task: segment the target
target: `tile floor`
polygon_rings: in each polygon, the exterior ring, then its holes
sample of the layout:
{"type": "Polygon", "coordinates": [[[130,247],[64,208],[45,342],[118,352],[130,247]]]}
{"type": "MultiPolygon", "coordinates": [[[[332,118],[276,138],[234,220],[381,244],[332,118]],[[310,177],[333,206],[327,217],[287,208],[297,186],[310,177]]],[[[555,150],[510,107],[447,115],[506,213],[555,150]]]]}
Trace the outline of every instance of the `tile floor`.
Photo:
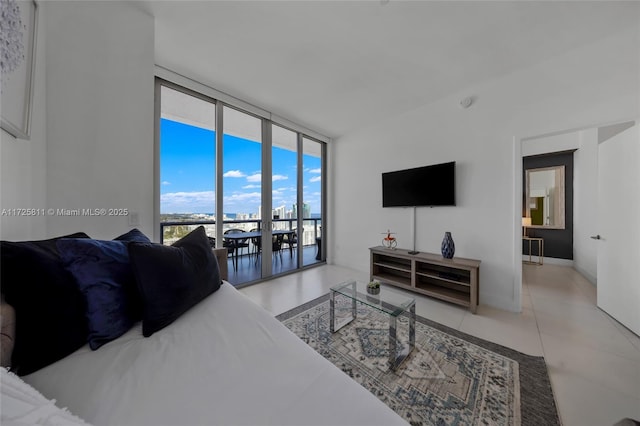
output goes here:
{"type": "MultiPolygon", "coordinates": [[[[467,309],[414,294],[417,314],[469,334],[504,345],[528,354],[545,357],[563,425],[598,426],[612,425],[624,417],[640,419],[640,338],[623,327],[595,306],[596,288],[571,267],[546,265],[523,265],[523,311],[517,314],[480,305],[477,315],[472,315],[467,309]]],[[[330,286],[348,279],[369,280],[366,273],[332,265],[324,265],[240,289],[243,293],[275,315],[279,314],[328,292],[330,286]]],[[[403,291],[388,286],[389,291],[403,291]]]]}

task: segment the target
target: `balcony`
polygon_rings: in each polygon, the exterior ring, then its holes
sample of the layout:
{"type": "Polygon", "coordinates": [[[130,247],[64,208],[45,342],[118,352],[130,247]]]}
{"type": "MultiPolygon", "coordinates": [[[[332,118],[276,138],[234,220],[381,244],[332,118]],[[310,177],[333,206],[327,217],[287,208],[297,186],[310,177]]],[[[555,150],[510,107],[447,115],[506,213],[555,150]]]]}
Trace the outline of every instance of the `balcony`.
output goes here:
{"type": "MultiPolygon", "coordinates": [[[[229,282],[234,286],[257,281],[263,278],[261,272],[263,259],[252,238],[247,240],[249,246],[241,248],[237,253],[237,261],[230,253],[228,260],[229,282]]],[[[203,226],[213,245],[215,244],[216,226],[216,220],[190,220],[186,221],[165,221],[160,223],[161,233],[161,243],[169,245],[178,240],[191,231],[199,226],[203,226]]],[[[318,244],[321,234],[322,218],[305,218],[303,222],[303,233],[298,236],[298,241],[302,246],[302,267],[322,262],[318,244]]],[[[296,270],[298,266],[298,258],[296,246],[291,251],[288,245],[284,245],[280,253],[274,253],[271,260],[272,264],[272,276],[296,270]]],[[[232,229],[238,229],[248,232],[260,229],[261,222],[254,219],[247,220],[223,220],[223,232],[232,229]]],[[[297,219],[273,219],[273,230],[295,230],[297,223],[297,219]]]]}

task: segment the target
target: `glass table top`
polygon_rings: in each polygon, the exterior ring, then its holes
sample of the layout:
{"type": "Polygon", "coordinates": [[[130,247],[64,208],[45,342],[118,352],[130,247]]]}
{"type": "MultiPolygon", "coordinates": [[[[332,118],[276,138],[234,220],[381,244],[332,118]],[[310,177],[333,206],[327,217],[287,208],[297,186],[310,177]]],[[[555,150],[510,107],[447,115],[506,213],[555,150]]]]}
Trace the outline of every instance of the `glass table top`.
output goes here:
{"type": "Polygon", "coordinates": [[[411,305],[415,303],[415,299],[401,294],[389,291],[387,288],[381,286],[379,294],[375,295],[367,293],[367,283],[351,280],[339,284],[330,288],[331,291],[356,300],[382,312],[394,316],[398,316],[407,310],[411,305]]]}

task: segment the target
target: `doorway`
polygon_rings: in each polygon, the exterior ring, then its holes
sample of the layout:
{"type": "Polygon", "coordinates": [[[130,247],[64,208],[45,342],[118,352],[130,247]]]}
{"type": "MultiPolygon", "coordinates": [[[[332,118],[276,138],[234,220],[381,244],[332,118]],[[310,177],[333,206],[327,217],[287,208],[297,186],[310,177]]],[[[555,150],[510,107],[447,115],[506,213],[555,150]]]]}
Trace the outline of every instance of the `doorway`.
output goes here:
{"type": "MultiPolygon", "coordinates": [[[[574,184],[575,188],[573,255],[571,266],[585,277],[594,285],[601,283],[598,291],[602,290],[602,282],[610,282],[611,278],[601,279],[602,250],[598,241],[591,238],[598,235],[603,225],[599,210],[604,205],[611,205],[598,194],[599,180],[599,171],[602,167],[599,151],[604,140],[614,137],[629,128],[628,120],[612,124],[593,126],[534,137],[519,139],[514,139],[514,163],[516,186],[516,222],[514,263],[517,284],[513,295],[519,302],[522,290],[521,245],[519,236],[522,232],[521,214],[524,210],[524,198],[520,189],[524,183],[523,178],[522,156],[537,155],[550,152],[574,150],[575,170],[574,184]]],[[[633,163],[631,174],[636,173],[639,166],[640,159],[637,150],[638,137],[635,146],[624,148],[626,154],[621,154],[625,159],[633,163]]],[[[626,196],[617,198],[624,201],[627,210],[637,209],[639,193],[636,186],[636,191],[626,191],[626,196]]],[[[635,220],[624,225],[627,235],[639,232],[635,220]]],[[[606,192],[616,194],[620,189],[611,184],[606,192]]],[[[620,245],[613,245],[613,250],[623,250],[620,245]]],[[[608,221],[620,225],[620,219],[608,221]]],[[[626,281],[633,282],[633,276],[627,276],[626,281]]],[[[635,174],[636,183],[640,178],[635,174]]],[[[640,304],[639,296],[635,303],[640,304]]],[[[613,171],[618,167],[610,167],[613,171]]],[[[633,250],[624,249],[628,253],[633,250]]]]}

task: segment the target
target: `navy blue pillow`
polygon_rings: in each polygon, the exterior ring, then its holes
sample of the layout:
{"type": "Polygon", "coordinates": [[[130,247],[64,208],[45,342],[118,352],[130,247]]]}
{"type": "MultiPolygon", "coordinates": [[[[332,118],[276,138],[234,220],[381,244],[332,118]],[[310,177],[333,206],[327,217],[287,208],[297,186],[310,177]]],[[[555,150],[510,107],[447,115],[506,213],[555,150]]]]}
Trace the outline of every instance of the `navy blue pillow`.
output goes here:
{"type": "MultiPolygon", "coordinates": [[[[129,259],[126,241],[113,241],[70,239],[61,239],[56,242],[62,259],[66,267],[73,275],[79,288],[85,296],[87,307],[86,317],[88,321],[89,331],[88,339],[90,348],[94,350],[125,333],[141,318],[141,305],[129,259]]],[[[134,241],[149,242],[148,238],[138,230],[132,234],[120,236],[134,241]]]]}
{"type": "MultiPolygon", "coordinates": [[[[86,309],[85,299],[76,285],[74,278],[64,267],[56,246],[57,237],[49,240],[14,242],[0,241],[0,277],[2,292],[7,303],[14,307],[16,314],[16,323],[15,344],[12,356],[11,367],[18,375],[26,375],[46,366],[70,354],[84,345],[87,341],[88,329],[85,315],[86,309]]],[[[65,236],[65,238],[90,238],[84,232],[65,236]]]]}
{"type": "Polygon", "coordinates": [[[170,246],[148,243],[130,243],[129,248],[130,257],[143,305],[143,314],[142,327],[143,335],[147,337],[170,324],[189,309],[207,296],[219,289],[222,282],[217,261],[210,246],[204,227],[200,226],[189,234],[170,246]]]}
{"type": "Polygon", "coordinates": [[[134,242],[150,242],[149,238],[146,235],[136,228],[135,228],[113,239],[117,241],[134,242]]]}

